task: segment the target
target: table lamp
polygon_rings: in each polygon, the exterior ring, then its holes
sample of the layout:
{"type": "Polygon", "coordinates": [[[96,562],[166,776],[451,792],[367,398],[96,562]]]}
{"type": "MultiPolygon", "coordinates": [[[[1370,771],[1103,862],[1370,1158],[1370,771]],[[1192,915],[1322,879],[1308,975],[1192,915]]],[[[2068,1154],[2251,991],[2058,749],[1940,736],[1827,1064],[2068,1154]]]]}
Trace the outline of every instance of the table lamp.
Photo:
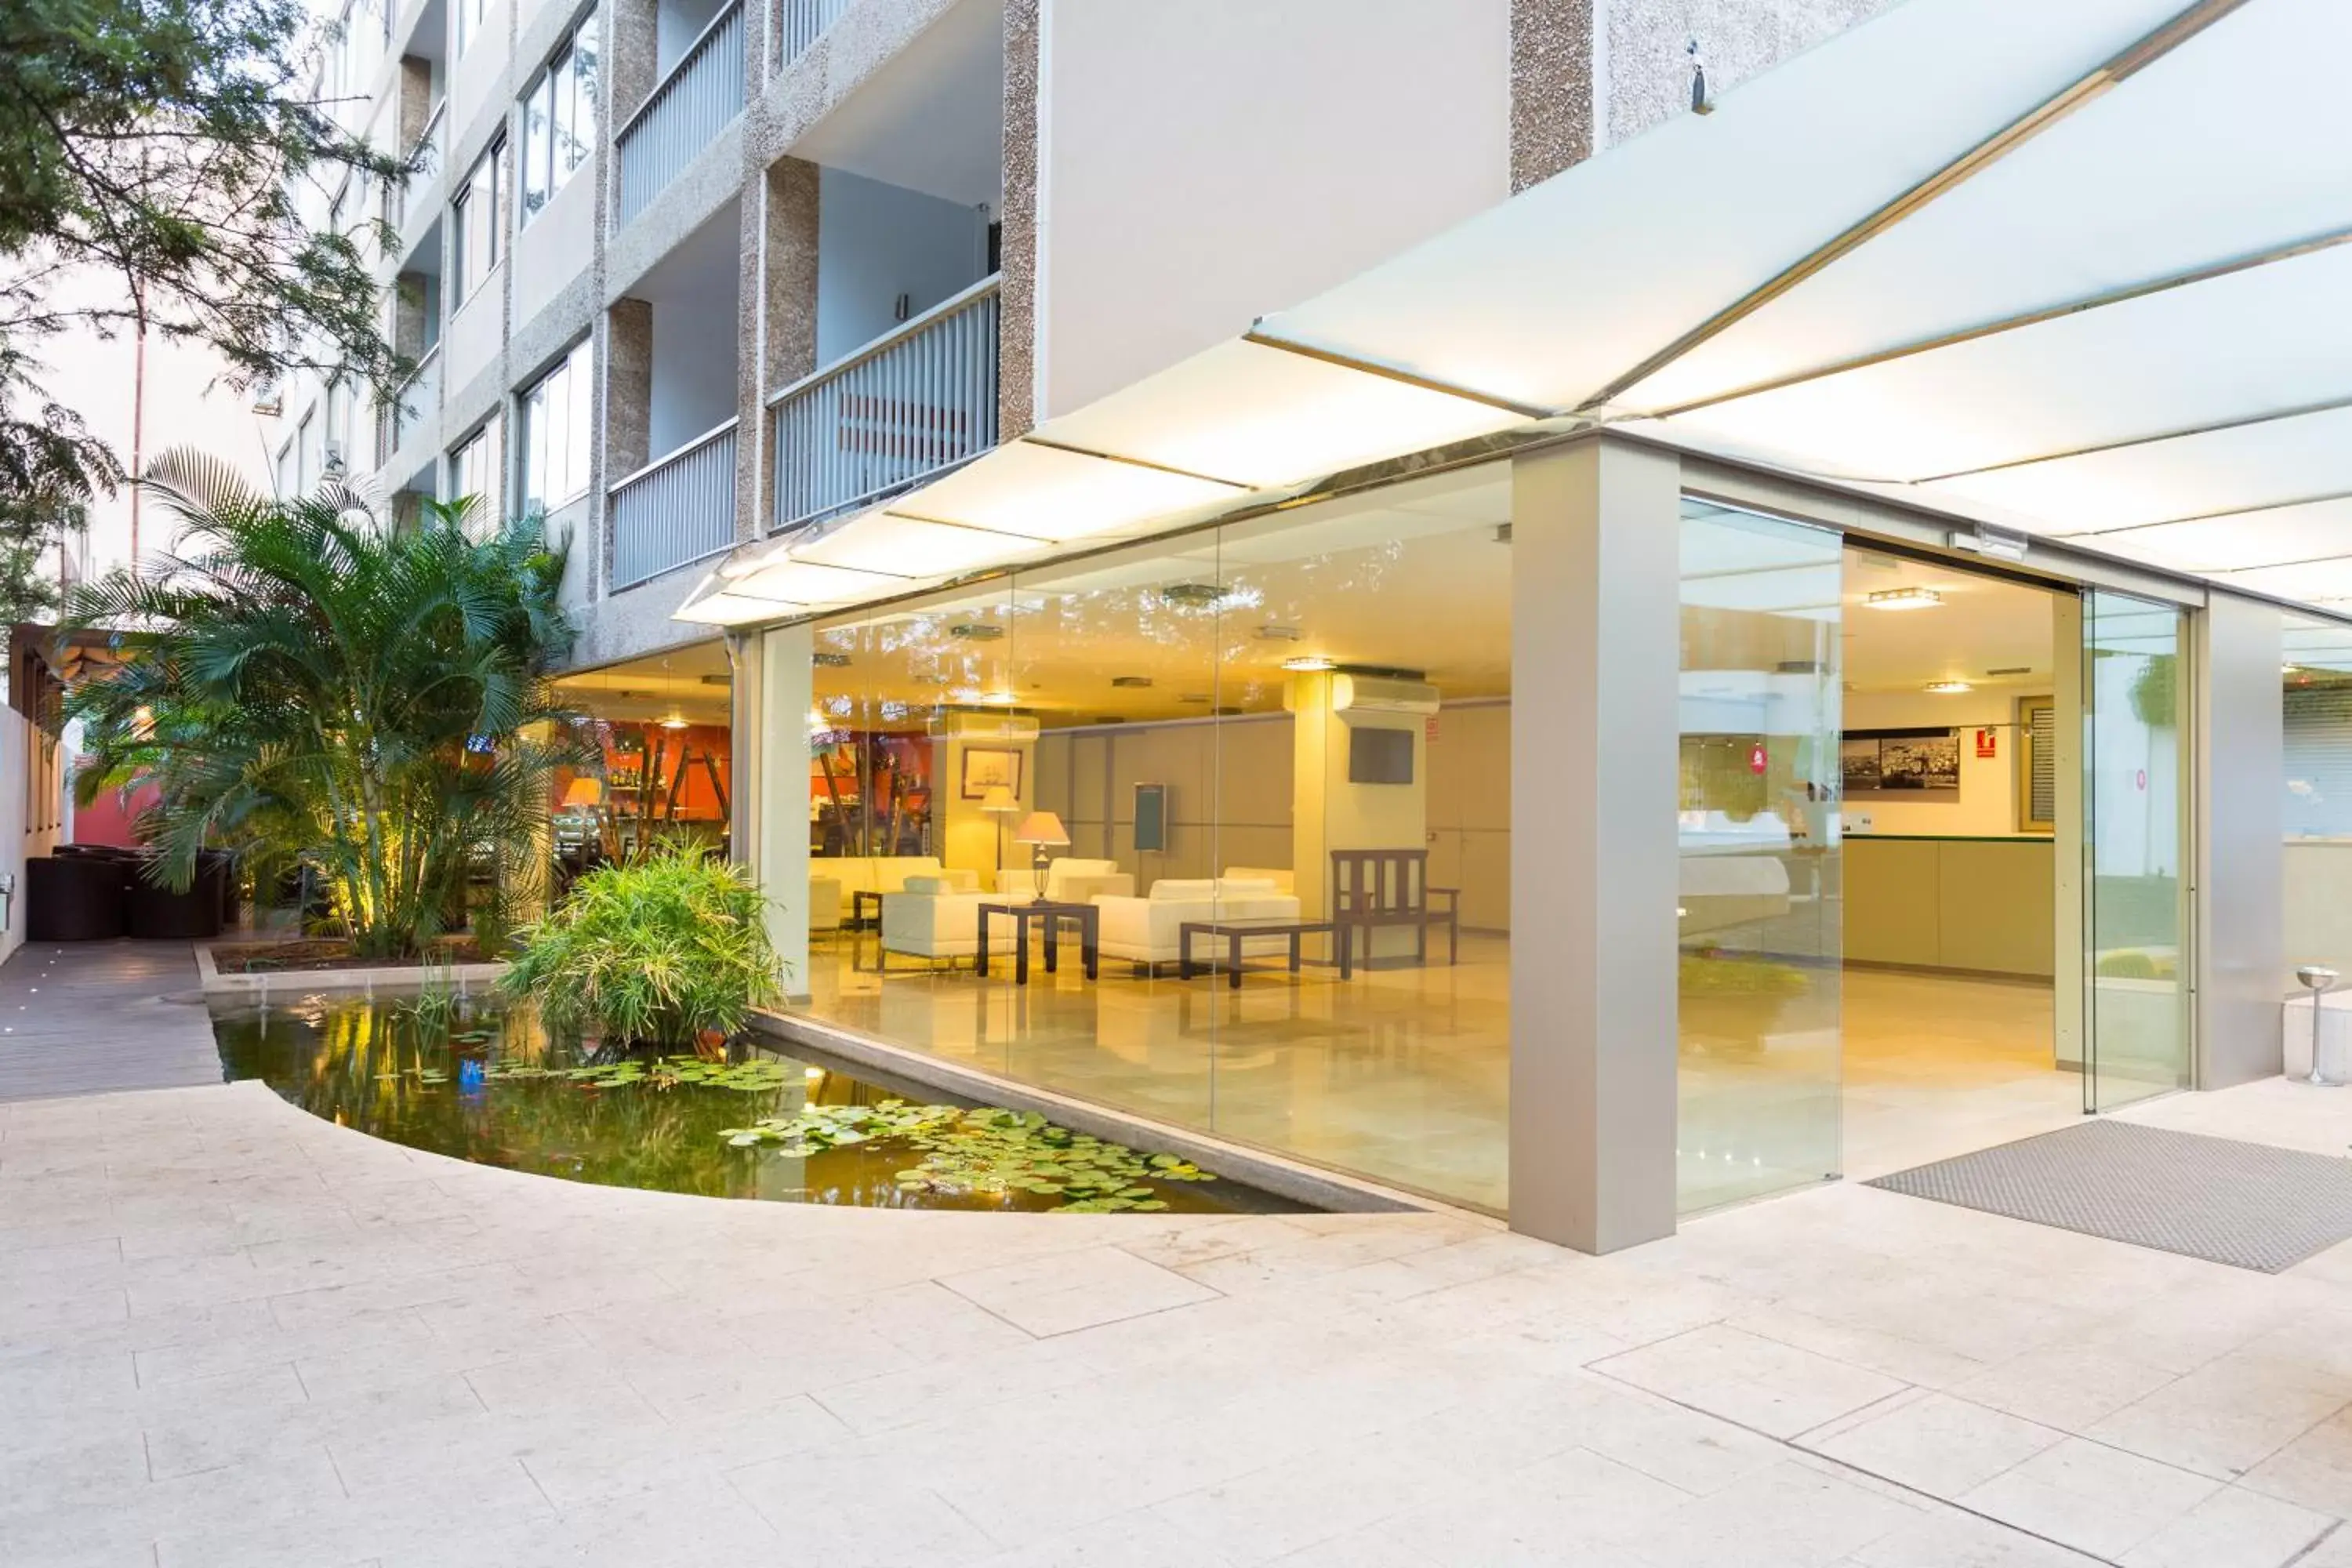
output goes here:
{"type": "Polygon", "coordinates": [[[995,869],[997,879],[1001,884],[1003,868],[1003,836],[1005,817],[1019,813],[1022,808],[1013,790],[1002,784],[989,786],[979,804],[978,810],[992,816],[997,826],[995,869]]]}
{"type": "Polygon", "coordinates": [[[1031,812],[1013,833],[1013,842],[1034,846],[1032,871],[1037,900],[1043,902],[1049,865],[1046,847],[1066,847],[1072,841],[1056,814],[1043,810],[1031,812]]]}

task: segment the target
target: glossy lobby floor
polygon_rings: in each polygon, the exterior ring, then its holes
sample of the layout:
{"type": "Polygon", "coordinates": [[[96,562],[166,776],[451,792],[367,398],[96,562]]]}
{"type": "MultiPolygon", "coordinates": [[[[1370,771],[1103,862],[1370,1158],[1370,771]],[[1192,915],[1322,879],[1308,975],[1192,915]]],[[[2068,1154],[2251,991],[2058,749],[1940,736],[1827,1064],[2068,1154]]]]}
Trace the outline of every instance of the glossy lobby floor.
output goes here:
{"type": "MultiPolygon", "coordinates": [[[[1461,964],[1360,971],[1349,983],[1313,964],[1295,979],[1276,967],[1250,973],[1238,993],[1213,979],[1137,978],[1130,965],[1105,962],[1098,983],[1085,982],[1072,946],[1055,975],[1034,963],[1028,985],[894,959],[887,978],[875,972],[876,940],[845,932],[812,952],[813,1011],[835,1024],[1026,1082],[1496,1213],[1507,1207],[1507,946],[1501,937],[1465,936],[1461,964]]],[[[2052,991],[2044,985],[1859,969],[1843,974],[1841,1029],[1803,1005],[1760,1014],[1753,1004],[1717,1003],[1687,1017],[1681,1078],[1684,1206],[1705,1209],[1837,1172],[1855,1180],[2067,1125],[2080,1117],[2080,1077],[2051,1068],[2052,991]]]]}

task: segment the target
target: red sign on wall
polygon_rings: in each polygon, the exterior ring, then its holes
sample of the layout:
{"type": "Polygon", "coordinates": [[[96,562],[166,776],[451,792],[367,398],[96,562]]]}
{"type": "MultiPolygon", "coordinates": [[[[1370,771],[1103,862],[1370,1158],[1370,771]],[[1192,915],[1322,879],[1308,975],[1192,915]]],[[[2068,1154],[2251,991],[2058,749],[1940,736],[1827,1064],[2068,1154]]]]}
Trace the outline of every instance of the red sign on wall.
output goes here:
{"type": "Polygon", "coordinates": [[[1988,727],[1975,729],[1975,756],[1980,760],[1994,759],[1997,755],[1997,730],[1988,727]]]}
{"type": "Polygon", "coordinates": [[[1760,775],[1768,772],[1769,757],[1766,745],[1759,741],[1751,746],[1748,760],[1751,773],[1760,775]]]}

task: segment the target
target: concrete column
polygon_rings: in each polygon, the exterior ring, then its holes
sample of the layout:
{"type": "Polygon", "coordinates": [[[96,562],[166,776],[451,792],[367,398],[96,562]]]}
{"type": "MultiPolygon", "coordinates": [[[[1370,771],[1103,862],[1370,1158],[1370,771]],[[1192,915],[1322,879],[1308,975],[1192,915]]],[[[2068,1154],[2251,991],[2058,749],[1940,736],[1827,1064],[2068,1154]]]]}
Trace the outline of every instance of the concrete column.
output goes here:
{"type": "Polygon", "coordinates": [[[758,199],[746,203],[746,237],[741,290],[741,341],[752,349],[740,357],[740,392],[738,450],[739,538],[759,538],[774,514],[775,468],[772,450],[773,432],[766,405],[769,395],[814,370],[818,278],[819,171],[816,164],[785,157],[771,166],[754,190],[758,199]]]}
{"type": "Polygon", "coordinates": [[[653,354],[652,307],[648,301],[626,298],[615,301],[606,312],[604,331],[604,371],[601,384],[602,471],[596,475],[593,489],[600,549],[595,578],[597,597],[611,580],[612,543],[609,512],[611,488],[650,460],[650,415],[653,354]]]}
{"type": "Polygon", "coordinates": [[[1041,76],[1041,0],[1006,0],[1003,19],[1004,55],[1003,204],[1000,214],[1002,280],[999,301],[999,440],[1012,441],[1035,426],[1040,400],[1037,384],[1038,260],[1042,128],[1041,76]]]}
{"type": "Polygon", "coordinates": [[[730,859],[758,871],[762,794],[764,723],[761,702],[764,668],[761,633],[731,631],[723,637],[730,674],[730,720],[731,767],[730,810],[730,859]]]}
{"type": "Polygon", "coordinates": [[[2196,921],[2196,1087],[2210,1090],[2275,1075],[2284,1070],[2280,1005],[2300,956],[2284,951],[2284,776],[2282,666],[2284,616],[2277,606],[2216,593],[2204,614],[2191,618],[2198,646],[2193,766],[2196,858],[2191,906],[2196,921]]]}
{"type": "Polygon", "coordinates": [[[1510,1224],[1514,1229],[1588,1252],[1604,1253],[1672,1234],[1676,1207],[1676,942],[1679,637],[1679,465],[1670,455],[1603,440],[1522,457],[1514,465],[1512,595],[1513,662],[1510,1150],[1510,1224]]]}
{"type": "MultiPolygon", "coordinates": [[[[814,702],[814,633],[804,625],[769,630],[757,637],[758,724],[751,746],[739,740],[734,750],[739,757],[757,746],[757,867],[769,904],[769,937],[783,966],[782,986],[789,999],[806,1001],[810,984],[808,885],[809,881],[808,716],[814,702]]],[[[739,782],[739,794],[751,787],[739,782]]]]}
{"type": "MultiPolygon", "coordinates": [[[[606,147],[611,148],[614,135],[639,108],[656,82],[657,40],[657,7],[656,0],[617,0],[606,10],[608,33],[600,62],[605,74],[608,110],[602,132],[606,147]]],[[[607,166],[614,170],[614,190],[617,192],[617,160],[607,158],[607,166]]]]}
{"type": "Polygon", "coordinates": [[[1595,147],[1595,0],[1512,0],[1510,20],[1510,189],[1515,193],[1538,183],[1591,156],[1595,147]]]}

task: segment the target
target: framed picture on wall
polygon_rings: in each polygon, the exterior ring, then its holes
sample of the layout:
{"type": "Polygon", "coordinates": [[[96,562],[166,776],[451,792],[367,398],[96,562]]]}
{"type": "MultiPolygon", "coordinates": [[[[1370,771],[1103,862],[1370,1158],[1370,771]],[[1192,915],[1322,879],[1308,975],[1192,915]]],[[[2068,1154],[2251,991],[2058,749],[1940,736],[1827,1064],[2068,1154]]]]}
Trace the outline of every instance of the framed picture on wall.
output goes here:
{"type": "Polygon", "coordinates": [[[1009,789],[1015,797],[1020,796],[1023,782],[1024,752],[1016,748],[988,748],[967,745],[961,752],[959,795],[963,801],[983,800],[992,789],[1000,786],[1009,789]]]}
{"type": "Polygon", "coordinates": [[[1959,733],[1956,729],[1919,729],[1844,731],[1841,746],[1842,795],[1847,799],[1906,799],[1914,801],[1956,803],[1959,798],[1959,733]]]}

